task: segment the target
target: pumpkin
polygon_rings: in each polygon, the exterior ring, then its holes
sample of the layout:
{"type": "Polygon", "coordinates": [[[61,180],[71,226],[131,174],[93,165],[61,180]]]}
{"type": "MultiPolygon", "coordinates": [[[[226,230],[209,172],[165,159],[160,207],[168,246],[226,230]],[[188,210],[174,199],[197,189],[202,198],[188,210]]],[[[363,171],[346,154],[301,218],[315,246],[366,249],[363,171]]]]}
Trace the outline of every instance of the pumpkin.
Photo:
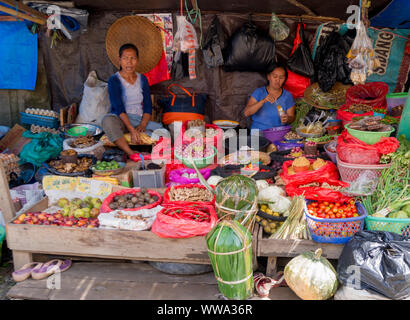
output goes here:
{"type": "Polygon", "coordinates": [[[224,220],[218,224],[207,234],[206,239],[208,250],[208,254],[218,283],[218,287],[220,291],[226,298],[243,300],[251,297],[253,293],[254,282],[253,277],[252,252],[252,237],[249,231],[237,221],[224,220]]]}
{"type": "Polygon", "coordinates": [[[305,252],[291,260],[286,266],[284,270],[284,276],[287,284],[295,293],[299,297],[304,300],[325,300],[331,298],[337,290],[338,285],[337,274],[334,268],[326,258],[321,257],[322,249],[318,248],[315,252],[305,252]]]}

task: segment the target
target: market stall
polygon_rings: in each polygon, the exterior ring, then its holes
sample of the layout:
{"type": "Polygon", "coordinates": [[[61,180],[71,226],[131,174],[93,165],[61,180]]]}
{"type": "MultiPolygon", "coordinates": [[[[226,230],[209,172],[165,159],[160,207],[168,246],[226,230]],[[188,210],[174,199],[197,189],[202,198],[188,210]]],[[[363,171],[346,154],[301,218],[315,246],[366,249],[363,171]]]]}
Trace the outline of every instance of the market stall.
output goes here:
{"type": "MultiPolygon", "coordinates": [[[[354,253],[360,245],[381,248],[390,244],[407,257],[410,231],[410,138],[408,131],[410,100],[403,74],[408,72],[408,29],[380,30],[368,25],[368,6],[362,5],[361,15],[354,27],[337,18],[308,17],[304,20],[272,13],[264,26],[251,17],[247,22],[233,16],[204,14],[204,26],[181,6],[178,14],[96,14],[100,17],[89,24],[87,10],[63,8],[62,16],[79,24],[77,29],[53,30],[51,38],[41,38],[53,101],[53,109],[27,106],[20,113],[19,122],[0,141],[0,197],[8,247],[12,251],[15,274],[27,272],[35,254],[112,259],[201,266],[212,267],[220,292],[225,298],[244,300],[256,295],[265,297],[272,286],[286,285],[302,299],[326,299],[342,297],[342,290],[348,290],[347,261],[370,273],[377,273],[383,262],[371,256],[363,265],[354,253]],[[87,48],[97,45],[107,55],[95,62],[96,72],[80,63],[72,76],[59,77],[73,57],[69,56],[58,71],[55,63],[77,39],[93,39],[96,20],[106,29],[105,44],[101,46],[101,36],[87,48]],[[397,35],[391,44],[391,60],[386,62],[373,40],[391,34],[397,35]],[[277,262],[279,258],[292,258],[282,269],[277,262]],[[100,80],[103,73],[112,75],[107,82],[100,80]]],[[[353,292],[359,296],[366,290],[391,299],[404,299],[410,296],[410,286],[395,287],[390,275],[406,282],[408,259],[392,263],[393,273],[385,273],[372,285],[363,278],[360,289],[353,292]]],[[[40,23],[47,8],[40,4],[19,8],[31,22],[40,23]]],[[[200,17],[199,6],[195,4],[194,12],[200,17]]]]}

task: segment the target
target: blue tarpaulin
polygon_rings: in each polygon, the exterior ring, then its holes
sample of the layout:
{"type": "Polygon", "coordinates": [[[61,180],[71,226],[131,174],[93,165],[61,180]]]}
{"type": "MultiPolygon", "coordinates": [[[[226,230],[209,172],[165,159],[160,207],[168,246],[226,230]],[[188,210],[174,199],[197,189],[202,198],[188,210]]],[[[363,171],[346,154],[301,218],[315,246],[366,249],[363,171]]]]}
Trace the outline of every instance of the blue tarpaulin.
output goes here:
{"type": "Polygon", "coordinates": [[[15,21],[6,21],[0,23],[0,89],[15,89],[34,90],[35,88],[37,73],[37,59],[38,53],[37,34],[33,34],[29,31],[25,22],[15,21]]]}
{"type": "Polygon", "coordinates": [[[396,29],[410,29],[410,0],[393,0],[386,8],[377,15],[370,19],[371,26],[378,27],[384,27],[396,29]]]}

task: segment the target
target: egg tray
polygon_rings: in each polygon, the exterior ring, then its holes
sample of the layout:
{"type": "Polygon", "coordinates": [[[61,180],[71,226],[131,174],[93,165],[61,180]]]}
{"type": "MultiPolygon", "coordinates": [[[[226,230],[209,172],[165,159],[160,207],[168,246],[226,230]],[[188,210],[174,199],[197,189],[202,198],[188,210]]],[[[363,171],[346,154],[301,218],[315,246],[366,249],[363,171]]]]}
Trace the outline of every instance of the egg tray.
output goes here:
{"type": "Polygon", "coordinates": [[[28,114],[24,112],[20,112],[20,117],[21,115],[20,121],[22,124],[33,125],[40,125],[38,126],[53,128],[58,129],[59,127],[59,120],[56,118],[47,116],[31,114],[28,114]]]}

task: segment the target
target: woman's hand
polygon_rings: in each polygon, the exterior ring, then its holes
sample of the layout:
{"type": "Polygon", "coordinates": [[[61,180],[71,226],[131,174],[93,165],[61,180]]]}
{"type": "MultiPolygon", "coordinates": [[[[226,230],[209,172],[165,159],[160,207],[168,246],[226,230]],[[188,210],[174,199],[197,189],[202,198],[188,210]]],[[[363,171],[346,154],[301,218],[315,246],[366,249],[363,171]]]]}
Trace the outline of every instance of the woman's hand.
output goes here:
{"type": "Polygon", "coordinates": [[[136,128],[132,130],[130,130],[131,139],[131,143],[134,144],[139,144],[139,138],[140,132],[136,130],[136,128]]]}
{"type": "Polygon", "coordinates": [[[271,94],[268,94],[264,100],[266,101],[264,102],[267,102],[274,103],[277,99],[278,98],[271,94]]]}
{"type": "Polygon", "coordinates": [[[281,117],[281,120],[282,124],[287,124],[289,120],[289,118],[287,114],[283,114],[281,117]]]}
{"type": "Polygon", "coordinates": [[[145,132],[146,128],[146,127],[147,126],[142,123],[141,123],[134,129],[139,133],[145,132]]]}

